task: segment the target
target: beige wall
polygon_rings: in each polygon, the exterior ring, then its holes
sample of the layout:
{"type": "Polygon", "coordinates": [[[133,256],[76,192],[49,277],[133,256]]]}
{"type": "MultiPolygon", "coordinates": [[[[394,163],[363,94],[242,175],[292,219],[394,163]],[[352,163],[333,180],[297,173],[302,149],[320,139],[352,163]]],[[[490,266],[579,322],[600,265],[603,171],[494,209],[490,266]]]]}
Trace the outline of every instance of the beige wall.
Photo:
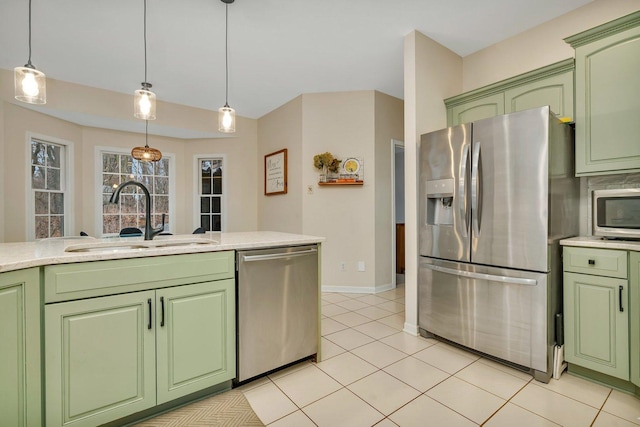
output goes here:
{"type": "Polygon", "coordinates": [[[596,0],[582,7],[541,25],[467,56],[463,60],[463,86],[462,91],[466,92],[561,60],[574,57],[574,52],[570,45],[564,43],[564,38],[636,11],[640,9],[640,2],[636,0],[596,0]]]}
{"type": "Polygon", "coordinates": [[[414,31],[406,36],[404,42],[405,141],[405,249],[406,257],[405,266],[406,270],[405,277],[405,331],[417,335],[417,261],[418,257],[417,244],[417,147],[420,134],[446,127],[446,112],[443,99],[461,92],[462,86],[462,58],[419,32],[414,31]]]}
{"type": "Polygon", "coordinates": [[[374,121],[375,143],[375,173],[373,185],[375,190],[375,201],[374,205],[375,219],[375,285],[377,289],[383,289],[391,285],[395,276],[395,268],[392,255],[395,245],[393,238],[395,231],[395,226],[392,215],[393,210],[392,189],[392,166],[395,162],[393,140],[404,140],[404,104],[402,100],[379,92],[375,92],[375,117],[374,121]]]}
{"type": "Polygon", "coordinates": [[[303,195],[306,188],[302,179],[303,164],[304,160],[302,156],[303,139],[302,130],[302,96],[299,96],[264,116],[258,120],[258,150],[257,177],[255,186],[258,190],[257,201],[258,229],[298,233],[303,233],[302,202],[303,195]],[[268,196],[264,195],[264,155],[287,148],[287,193],[268,196]]]}
{"type": "MultiPolygon", "coordinates": [[[[95,221],[100,209],[96,201],[96,175],[95,158],[97,146],[130,149],[144,144],[144,122],[132,118],[132,96],[48,79],[48,101],[46,106],[36,108],[56,114],[63,112],[65,116],[109,120],[113,123],[126,125],[143,133],[111,130],[80,125],[33,110],[13,99],[13,77],[10,70],[0,70],[0,242],[26,241],[26,200],[28,184],[27,134],[33,133],[45,138],[56,138],[72,143],[74,152],[73,207],[73,224],[66,234],[75,236],[82,230],[91,235],[99,235],[100,230],[95,221]]],[[[194,219],[194,198],[193,155],[198,154],[225,154],[227,163],[225,169],[227,198],[225,231],[257,230],[257,224],[257,141],[257,120],[237,117],[238,132],[227,138],[185,139],[154,135],[154,129],[171,132],[194,131],[201,133],[214,133],[217,122],[216,112],[161,102],[158,109],[159,119],[149,123],[149,144],[167,154],[174,154],[175,202],[174,233],[191,233],[198,224],[194,219]]]]}

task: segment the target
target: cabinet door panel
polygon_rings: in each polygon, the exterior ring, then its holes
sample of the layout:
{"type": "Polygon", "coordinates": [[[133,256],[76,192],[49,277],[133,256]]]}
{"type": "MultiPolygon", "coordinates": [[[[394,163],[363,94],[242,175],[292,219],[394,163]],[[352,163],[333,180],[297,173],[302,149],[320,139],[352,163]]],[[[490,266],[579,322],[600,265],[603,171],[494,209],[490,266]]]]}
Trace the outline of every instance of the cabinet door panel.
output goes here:
{"type": "Polygon", "coordinates": [[[627,292],[628,284],[626,280],[570,273],[564,273],[565,342],[565,357],[568,362],[626,380],[629,380],[628,314],[627,292]],[[620,311],[620,294],[622,298],[622,303],[624,311],[620,311]],[[619,292],[622,285],[622,294],[619,292]]]}
{"type": "Polygon", "coordinates": [[[39,277],[37,268],[20,271],[0,274],[0,397],[0,424],[9,426],[41,426],[40,393],[40,361],[39,310],[39,277]]]}
{"type": "Polygon", "coordinates": [[[630,252],[630,288],[629,303],[630,339],[630,358],[631,362],[630,367],[631,371],[630,374],[631,382],[640,387],[640,252],[630,252]]]}
{"type": "Polygon", "coordinates": [[[460,105],[452,107],[452,125],[456,125],[470,122],[499,115],[504,114],[505,110],[503,93],[499,93],[460,105]]]}
{"type": "Polygon", "coordinates": [[[148,300],[154,298],[154,291],[121,295],[48,305],[45,307],[46,331],[46,359],[47,425],[55,426],[73,422],[74,425],[96,425],[117,419],[155,405],[155,329],[148,329],[149,309],[148,300]]]}
{"type": "Polygon", "coordinates": [[[640,134],[640,96],[640,72],[640,28],[635,28],[580,47],[576,51],[576,174],[594,174],[599,172],[620,173],[640,170],[640,145],[638,138],[640,134]]]}
{"type": "Polygon", "coordinates": [[[156,305],[158,313],[157,323],[158,404],[234,378],[235,374],[235,283],[232,279],[157,290],[156,305]],[[162,312],[164,307],[164,325],[162,312]]]}
{"type": "Polygon", "coordinates": [[[559,75],[546,78],[542,80],[531,83],[505,91],[505,113],[509,113],[549,105],[552,112],[562,117],[573,117],[573,72],[569,71],[559,75]]]}

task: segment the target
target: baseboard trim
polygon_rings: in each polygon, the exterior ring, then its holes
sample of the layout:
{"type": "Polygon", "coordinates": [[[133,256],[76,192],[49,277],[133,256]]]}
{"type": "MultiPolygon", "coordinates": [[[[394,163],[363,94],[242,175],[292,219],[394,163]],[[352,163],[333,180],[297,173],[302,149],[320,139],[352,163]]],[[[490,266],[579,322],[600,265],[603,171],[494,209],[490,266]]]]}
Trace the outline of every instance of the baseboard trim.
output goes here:
{"type": "Polygon", "coordinates": [[[322,286],[321,289],[322,292],[345,293],[353,293],[372,294],[384,292],[395,288],[394,284],[385,284],[372,287],[350,286],[322,286]]]}
{"type": "Polygon", "coordinates": [[[404,330],[404,332],[414,336],[418,336],[419,334],[419,332],[418,325],[407,323],[405,321],[404,326],[403,332],[404,330]]]}

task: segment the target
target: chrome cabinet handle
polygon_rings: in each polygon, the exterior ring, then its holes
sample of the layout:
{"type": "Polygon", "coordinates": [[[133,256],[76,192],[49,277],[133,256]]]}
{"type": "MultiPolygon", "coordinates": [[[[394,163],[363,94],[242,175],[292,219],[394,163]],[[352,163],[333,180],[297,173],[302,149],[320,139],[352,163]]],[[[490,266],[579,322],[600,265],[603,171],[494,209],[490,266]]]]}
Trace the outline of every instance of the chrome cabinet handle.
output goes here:
{"type": "Polygon", "coordinates": [[[595,260],[593,259],[589,259],[588,262],[589,265],[595,265],[595,260]]]}
{"type": "Polygon", "coordinates": [[[621,284],[619,287],[619,310],[620,312],[624,312],[623,303],[623,287],[621,284]]]}

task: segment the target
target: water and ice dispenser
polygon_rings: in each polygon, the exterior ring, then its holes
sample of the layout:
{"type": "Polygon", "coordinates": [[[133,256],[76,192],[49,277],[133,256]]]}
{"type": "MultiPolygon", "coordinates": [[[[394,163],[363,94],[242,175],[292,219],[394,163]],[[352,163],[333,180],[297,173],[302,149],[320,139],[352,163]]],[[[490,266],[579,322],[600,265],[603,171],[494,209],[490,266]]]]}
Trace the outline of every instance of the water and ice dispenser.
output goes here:
{"type": "Polygon", "coordinates": [[[426,210],[427,216],[426,220],[428,225],[453,225],[453,213],[454,179],[448,179],[430,180],[426,182],[427,203],[426,210]]]}

